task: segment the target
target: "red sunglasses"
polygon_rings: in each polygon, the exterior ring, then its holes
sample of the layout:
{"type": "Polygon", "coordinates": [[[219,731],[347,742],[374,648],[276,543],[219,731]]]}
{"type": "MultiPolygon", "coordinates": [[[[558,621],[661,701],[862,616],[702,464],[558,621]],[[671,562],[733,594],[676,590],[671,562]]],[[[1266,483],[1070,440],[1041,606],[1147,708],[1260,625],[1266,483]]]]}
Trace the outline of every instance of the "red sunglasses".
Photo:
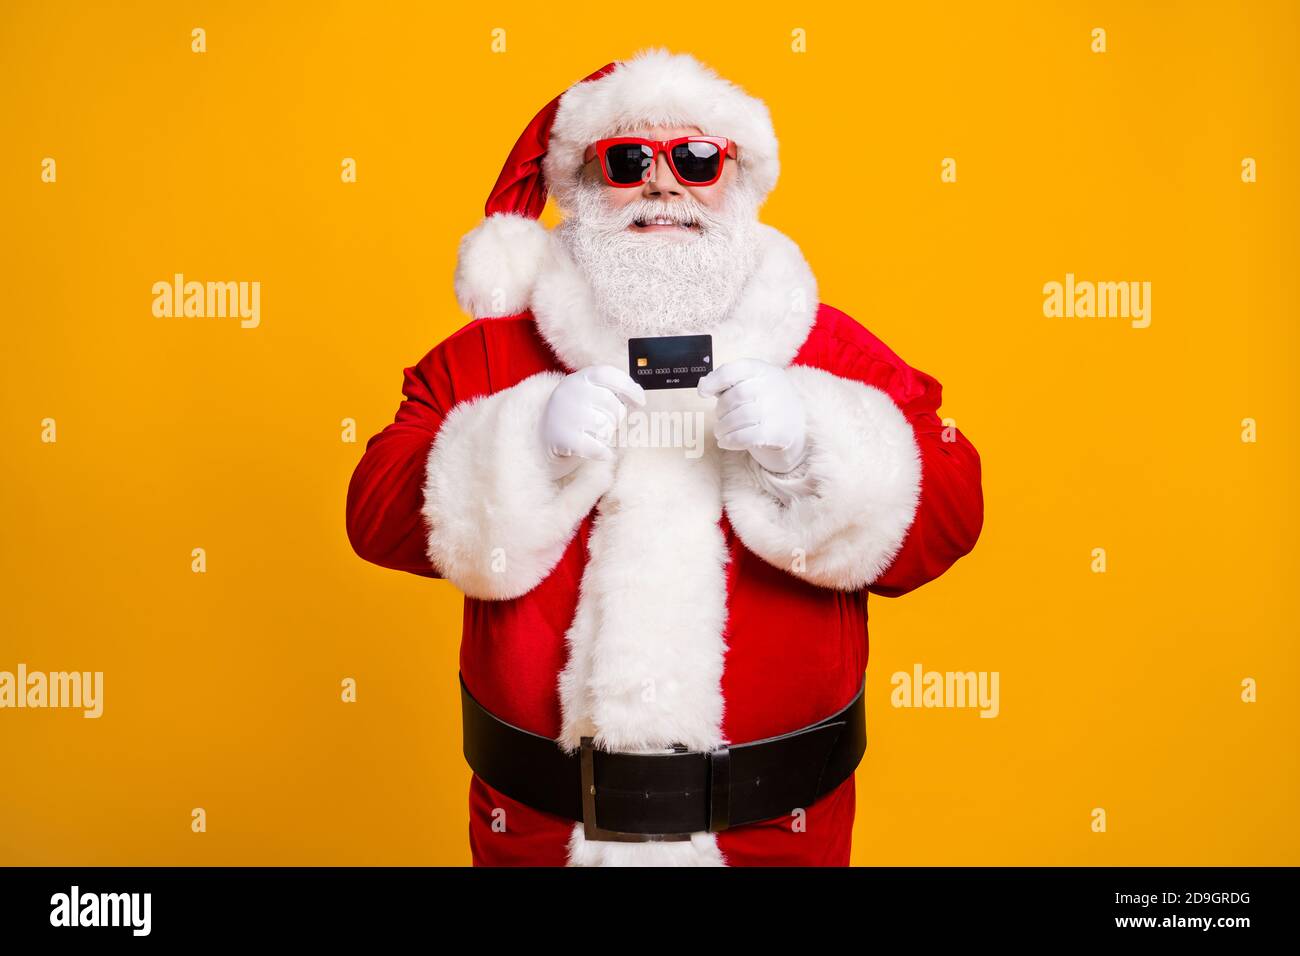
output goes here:
{"type": "Polygon", "coordinates": [[[650,179],[659,152],[665,153],[673,173],[682,184],[694,186],[706,186],[715,183],[721,177],[725,156],[736,160],[738,153],[736,144],[723,137],[701,136],[687,136],[663,141],[634,137],[619,137],[600,140],[586,148],[584,164],[599,156],[602,173],[607,183],[616,187],[631,187],[641,185],[650,179]]]}

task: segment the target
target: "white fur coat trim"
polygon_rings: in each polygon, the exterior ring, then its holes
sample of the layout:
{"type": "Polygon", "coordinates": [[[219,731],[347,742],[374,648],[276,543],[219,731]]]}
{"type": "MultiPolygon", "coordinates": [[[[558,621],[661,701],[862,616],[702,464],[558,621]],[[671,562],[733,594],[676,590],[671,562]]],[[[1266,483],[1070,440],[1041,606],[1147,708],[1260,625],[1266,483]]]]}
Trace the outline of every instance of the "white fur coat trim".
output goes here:
{"type": "Polygon", "coordinates": [[[564,377],[560,372],[541,372],[501,392],[458,403],[443,421],[427,459],[423,513],[428,531],[427,553],[439,572],[469,596],[482,599],[511,599],[525,594],[542,581],[558,563],[580,523],[612,481],[612,462],[591,462],[560,481],[553,481],[546,470],[539,421],[555,385],[564,377]]]}
{"type": "Polygon", "coordinates": [[[880,389],[812,367],[792,366],[787,371],[806,406],[809,450],[804,477],[771,476],[755,465],[747,453],[727,452],[723,462],[723,495],[730,521],[745,546],[771,564],[819,586],[853,591],[870,584],[892,563],[914,519],[921,487],[921,458],[912,427],[893,399],[880,389]]]}
{"type": "MultiPolygon", "coordinates": [[[[692,458],[679,447],[620,447],[612,487],[599,499],[575,618],[567,634],[568,659],[558,681],[564,726],[557,742],[566,750],[576,749],[582,736],[592,736],[598,749],[650,752],[679,744],[705,752],[722,744],[723,698],[721,688],[725,651],[727,547],[719,522],[722,514],[721,453],[712,439],[714,400],[686,391],[647,391],[646,412],[698,415],[704,440],[700,456],[692,458]]],[[[585,840],[581,825],[575,826],[570,845],[570,862],[576,865],[721,865],[722,859],[713,834],[700,833],[689,843],[630,844],[585,840]]]]}

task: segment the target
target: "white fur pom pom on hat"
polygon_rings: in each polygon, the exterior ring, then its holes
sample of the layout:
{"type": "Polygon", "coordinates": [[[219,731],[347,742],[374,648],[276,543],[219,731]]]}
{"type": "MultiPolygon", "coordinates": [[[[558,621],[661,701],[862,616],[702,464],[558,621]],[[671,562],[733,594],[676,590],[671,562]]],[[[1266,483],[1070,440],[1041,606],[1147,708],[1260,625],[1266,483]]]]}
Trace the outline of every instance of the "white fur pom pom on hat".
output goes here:
{"type": "Polygon", "coordinates": [[[458,302],[465,311],[476,318],[516,315],[528,308],[530,294],[549,241],[548,231],[537,219],[514,213],[496,213],[489,216],[462,238],[454,280],[454,287],[458,302]]]}

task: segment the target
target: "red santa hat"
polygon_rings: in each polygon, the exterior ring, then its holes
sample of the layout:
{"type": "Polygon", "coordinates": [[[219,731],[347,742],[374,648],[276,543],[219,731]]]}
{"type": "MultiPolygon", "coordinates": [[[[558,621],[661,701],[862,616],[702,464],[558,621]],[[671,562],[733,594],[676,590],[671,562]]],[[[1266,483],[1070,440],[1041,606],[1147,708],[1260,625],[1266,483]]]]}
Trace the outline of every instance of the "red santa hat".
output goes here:
{"type": "Polygon", "coordinates": [[[698,127],[705,135],[726,136],[737,143],[739,165],[760,203],[775,185],[779,173],[778,144],[767,106],[690,56],[653,48],[600,68],[562,92],[536,115],[515,144],[485,205],[485,220],[461,240],[454,286],[460,306],[474,317],[514,315],[528,308],[535,279],[547,254],[548,232],[538,219],[551,193],[562,209],[570,208],[569,199],[578,182],[586,148],[598,139],[651,125],[698,127]]]}

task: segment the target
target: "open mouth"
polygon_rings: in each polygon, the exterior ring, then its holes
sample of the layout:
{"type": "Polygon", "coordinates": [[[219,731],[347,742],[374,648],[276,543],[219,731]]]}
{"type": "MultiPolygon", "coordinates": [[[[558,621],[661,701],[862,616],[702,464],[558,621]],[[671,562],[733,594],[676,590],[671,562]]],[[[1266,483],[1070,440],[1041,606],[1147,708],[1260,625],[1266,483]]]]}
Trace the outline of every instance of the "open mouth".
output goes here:
{"type": "Polygon", "coordinates": [[[635,219],[629,228],[634,231],[643,232],[697,232],[699,228],[697,223],[689,220],[681,221],[663,217],[635,219]]]}

